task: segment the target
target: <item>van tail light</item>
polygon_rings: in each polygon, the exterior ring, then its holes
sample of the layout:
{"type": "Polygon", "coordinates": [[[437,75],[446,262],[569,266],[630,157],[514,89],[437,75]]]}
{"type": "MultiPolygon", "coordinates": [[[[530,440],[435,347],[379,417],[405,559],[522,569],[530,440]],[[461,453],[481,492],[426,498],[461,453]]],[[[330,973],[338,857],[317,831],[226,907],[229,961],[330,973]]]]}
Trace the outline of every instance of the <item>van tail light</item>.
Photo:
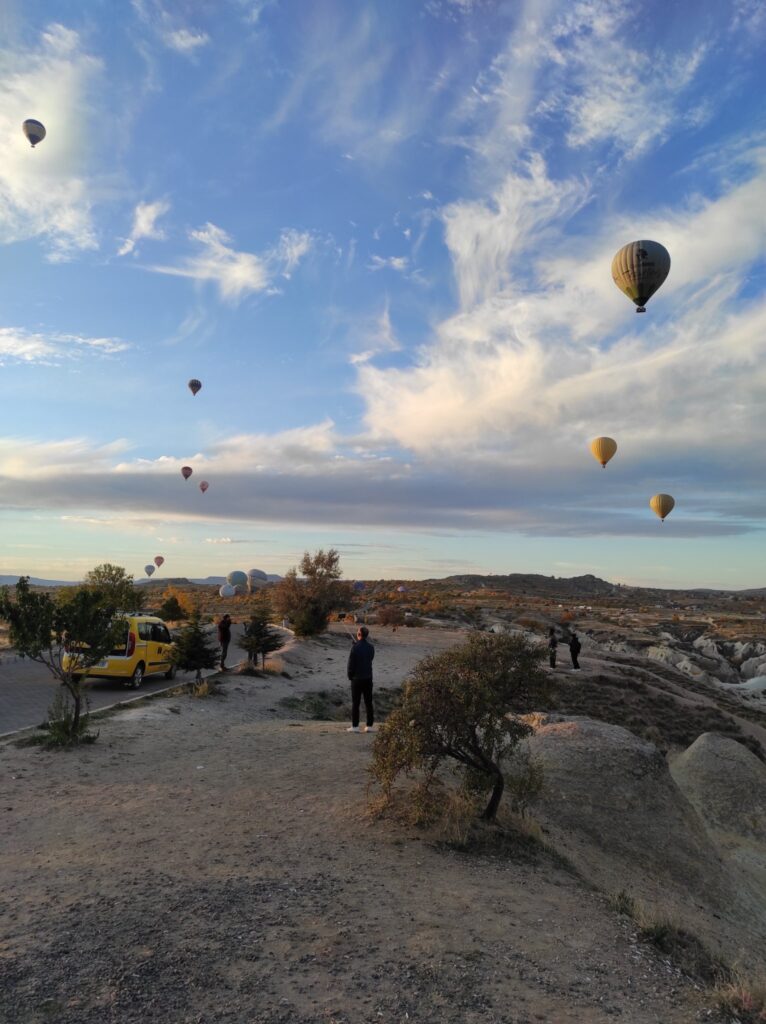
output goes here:
{"type": "Polygon", "coordinates": [[[129,633],[127,645],[126,656],[130,657],[134,654],[136,646],[136,635],[132,630],[129,633]]]}

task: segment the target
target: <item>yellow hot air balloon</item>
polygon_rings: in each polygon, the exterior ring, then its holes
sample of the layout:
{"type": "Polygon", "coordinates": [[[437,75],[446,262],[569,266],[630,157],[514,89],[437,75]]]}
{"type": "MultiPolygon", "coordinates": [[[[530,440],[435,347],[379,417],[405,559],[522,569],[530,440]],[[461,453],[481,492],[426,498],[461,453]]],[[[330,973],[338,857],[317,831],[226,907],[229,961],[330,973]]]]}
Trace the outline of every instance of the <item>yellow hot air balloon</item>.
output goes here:
{"type": "Polygon", "coordinates": [[[636,304],[638,313],[646,312],[645,305],[667,278],[671,262],[669,253],[660,243],[649,240],[639,240],[627,244],[620,249],[613,258],[611,269],[613,279],[618,287],[636,304]]]}
{"type": "Polygon", "coordinates": [[[604,469],[617,450],[617,444],[615,440],[609,437],[603,436],[594,439],[590,445],[590,449],[594,457],[601,465],[604,469]]]}
{"type": "Polygon", "coordinates": [[[673,509],[675,504],[674,498],[670,495],[662,493],[658,493],[650,499],[649,504],[652,509],[662,522],[673,509]]]}

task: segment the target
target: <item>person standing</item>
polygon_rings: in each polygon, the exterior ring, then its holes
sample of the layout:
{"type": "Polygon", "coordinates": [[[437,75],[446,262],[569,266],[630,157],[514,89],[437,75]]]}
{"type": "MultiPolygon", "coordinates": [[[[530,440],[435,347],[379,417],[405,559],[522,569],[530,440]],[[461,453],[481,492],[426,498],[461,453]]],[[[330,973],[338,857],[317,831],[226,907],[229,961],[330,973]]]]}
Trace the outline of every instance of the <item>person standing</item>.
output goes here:
{"type": "Polygon", "coordinates": [[[578,657],[581,649],[581,645],[576,633],[573,633],[569,642],[569,646],[573,669],[578,672],[580,668],[578,661],[578,657]]]}
{"type": "Polygon", "coordinates": [[[548,643],[547,643],[549,654],[549,661],[551,669],[556,667],[556,658],[558,641],[555,634],[555,630],[552,626],[549,630],[548,643]]]}
{"type": "Polygon", "coordinates": [[[366,714],[366,732],[374,732],[373,685],[373,674],[372,667],[375,651],[374,647],[367,639],[369,632],[367,626],[360,626],[356,634],[357,638],[350,651],[347,669],[348,678],[351,682],[352,702],[352,725],[345,731],[359,733],[360,702],[364,699],[366,714]]]}
{"type": "Polygon", "coordinates": [[[227,614],[224,615],[217,625],[218,635],[218,641],[221,647],[221,670],[226,671],[226,659],[231,638],[231,617],[227,614]]]}

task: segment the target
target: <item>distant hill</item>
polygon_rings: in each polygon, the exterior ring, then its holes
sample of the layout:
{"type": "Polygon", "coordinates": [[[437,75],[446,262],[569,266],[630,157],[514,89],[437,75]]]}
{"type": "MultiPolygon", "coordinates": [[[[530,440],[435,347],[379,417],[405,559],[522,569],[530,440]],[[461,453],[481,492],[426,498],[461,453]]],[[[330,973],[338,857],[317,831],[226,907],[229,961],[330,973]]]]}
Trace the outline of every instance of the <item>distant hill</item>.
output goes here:
{"type": "MultiPolygon", "coordinates": [[[[80,581],[72,581],[48,580],[35,577],[29,577],[29,582],[31,586],[48,587],[77,586],[80,581]]],[[[0,575],[0,586],[11,585],[15,585],[19,581],[20,575],[0,575]]]]}
{"type": "MultiPolygon", "coordinates": [[[[134,581],[136,586],[149,585],[201,585],[220,586],[226,582],[226,576],[211,576],[204,578],[167,577],[143,578],[134,581]]],[[[77,586],[83,581],[49,580],[35,577],[29,577],[30,585],[49,588],[77,586]]],[[[12,586],[19,582],[20,575],[0,575],[0,586],[12,586]]],[[[283,578],[276,574],[267,574],[268,582],[278,582],[283,578]]]]}
{"type": "Polygon", "coordinates": [[[590,574],[569,578],[550,577],[538,574],[479,575],[467,574],[447,577],[447,579],[426,581],[430,583],[447,583],[467,589],[482,589],[505,590],[532,595],[550,595],[588,598],[613,594],[619,591],[618,585],[603,580],[590,574]]]}

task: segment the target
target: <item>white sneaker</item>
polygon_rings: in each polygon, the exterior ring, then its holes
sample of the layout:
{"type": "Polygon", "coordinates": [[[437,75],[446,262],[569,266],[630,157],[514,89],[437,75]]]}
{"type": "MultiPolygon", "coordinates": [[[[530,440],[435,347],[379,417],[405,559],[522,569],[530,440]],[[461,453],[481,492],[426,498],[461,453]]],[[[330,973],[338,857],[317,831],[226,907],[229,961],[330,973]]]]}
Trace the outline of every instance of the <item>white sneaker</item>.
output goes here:
{"type": "Polygon", "coordinates": [[[373,732],[375,731],[373,726],[365,726],[365,730],[364,731],[368,733],[373,732]]]}
{"type": "Polygon", "coordinates": [[[357,733],[361,732],[358,726],[350,726],[352,727],[347,727],[346,732],[357,733]]]}

